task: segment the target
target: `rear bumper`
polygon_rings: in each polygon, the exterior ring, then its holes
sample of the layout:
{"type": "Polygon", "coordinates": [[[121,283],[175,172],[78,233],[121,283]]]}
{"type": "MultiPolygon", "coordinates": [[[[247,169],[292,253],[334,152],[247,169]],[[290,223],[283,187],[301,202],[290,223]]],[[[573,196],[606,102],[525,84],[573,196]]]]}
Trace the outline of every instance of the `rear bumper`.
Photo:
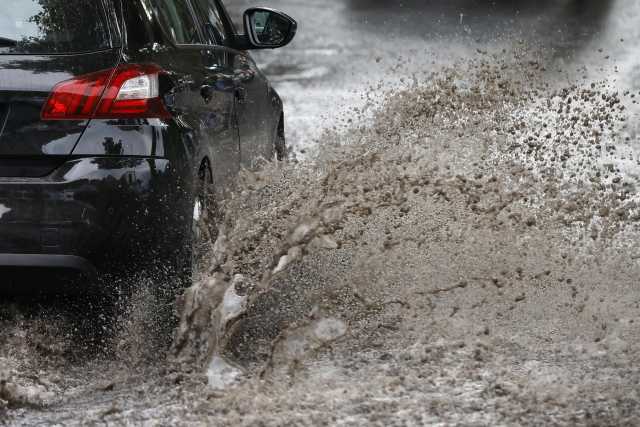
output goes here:
{"type": "Polygon", "coordinates": [[[0,254],[0,268],[4,267],[47,269],[51,269],[72,270],[83,274],[91,278],[95,278],[97,274],[95,267],[91,262],[81,257],[70,255],[45,255],[23,254],[0,254]]]}
{"type": "Polygon", "coordinates": [[[26,179],[0,178],[0,267],[73,269],[91,275],[98,271],[118,271],[163,260],[179,247],[186,223],[185,219],[187,203],[183,188],[169,160],[156,158],[97,157],[70,160],[47,177],[26,179]]]}

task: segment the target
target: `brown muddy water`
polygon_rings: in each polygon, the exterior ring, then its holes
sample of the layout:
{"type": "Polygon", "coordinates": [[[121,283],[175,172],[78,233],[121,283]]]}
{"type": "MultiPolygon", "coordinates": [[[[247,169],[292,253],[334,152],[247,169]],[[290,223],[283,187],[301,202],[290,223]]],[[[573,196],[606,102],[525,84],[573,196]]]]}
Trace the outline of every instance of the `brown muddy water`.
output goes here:
{"type": "Polygon", "coordinates": [[[390,64],[382,77],[358,91],[359,103],[348,102],[345,114],[322,129],[319,146],[294,160],[243,173],[234,195],[227,200],[220,233],[200,281],[177,300],[178,326],[169,334],[152,290],[160,279],[140,279],[137,293],[111,313],[98,300],[88,307],[84,301],[3,302],[0,314],[0,422],[9,425],[538,425],[640,425],[639,382],[640,246],[638,103],[640,92],[617,72],[619,64],[610,63],[594,73],[573,65],[570,71],[545,50],[516,41],[488,49],[478,49],[449,64],[415,69],[408,58],[390,64]],[[107,331],[101,331],[102,319],[116,318],[107,331]],[[390,84],[400,70],[413,70],[390,84]]]}

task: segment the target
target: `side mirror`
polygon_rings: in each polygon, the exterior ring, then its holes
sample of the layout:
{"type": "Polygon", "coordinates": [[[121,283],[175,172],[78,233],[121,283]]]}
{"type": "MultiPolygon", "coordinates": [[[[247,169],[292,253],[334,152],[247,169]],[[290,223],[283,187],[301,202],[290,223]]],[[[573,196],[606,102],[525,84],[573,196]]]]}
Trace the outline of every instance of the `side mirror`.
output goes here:
{"type": "Polygon", "coordinates": [[[252,49],[270,49],[282,47],[290,43],[296,34],[297,28],[297,24],[295,20],[283,13],[276,10],[265,8],[251,8],[244,12],[244,22],[245,32],[252,49]]]}

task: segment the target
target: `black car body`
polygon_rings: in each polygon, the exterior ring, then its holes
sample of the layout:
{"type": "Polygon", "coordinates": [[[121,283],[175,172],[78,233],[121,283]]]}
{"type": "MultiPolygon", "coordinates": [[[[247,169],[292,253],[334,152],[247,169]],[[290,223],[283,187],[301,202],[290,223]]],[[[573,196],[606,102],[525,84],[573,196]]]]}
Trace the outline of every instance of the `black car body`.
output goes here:
{"type": "Polygon", "coordinates": [[[0,22],[0,268],[67,269],[91,273],[154,266],[165,272],[188,267],[188,249],[199,180],[206,179],[220,196],[242,166],[250,166],[258,159],[283,155],[283,116],[281,100],[246,51],[250,49],[279,47],[288,43],[295,33],[296,23],[285,15],[266,9],[250,9],[245,15],[245,35],[237,33],[223,5],[216,0],[2,0],[0,22]],[[265,29],[264,19],[279,24],[265,29]]]}

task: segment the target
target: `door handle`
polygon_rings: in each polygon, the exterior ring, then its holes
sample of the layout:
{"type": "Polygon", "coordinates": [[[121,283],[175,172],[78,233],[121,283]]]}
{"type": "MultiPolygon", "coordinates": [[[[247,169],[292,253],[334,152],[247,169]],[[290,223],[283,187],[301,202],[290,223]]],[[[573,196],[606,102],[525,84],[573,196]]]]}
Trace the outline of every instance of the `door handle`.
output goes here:
{"type": "Polygon", "coordinates": [[[247,96],[246,89],[242,86],[236,86],[234,90],[234,94],[239,103],[245,103],[247,98],[247,96]]]}

